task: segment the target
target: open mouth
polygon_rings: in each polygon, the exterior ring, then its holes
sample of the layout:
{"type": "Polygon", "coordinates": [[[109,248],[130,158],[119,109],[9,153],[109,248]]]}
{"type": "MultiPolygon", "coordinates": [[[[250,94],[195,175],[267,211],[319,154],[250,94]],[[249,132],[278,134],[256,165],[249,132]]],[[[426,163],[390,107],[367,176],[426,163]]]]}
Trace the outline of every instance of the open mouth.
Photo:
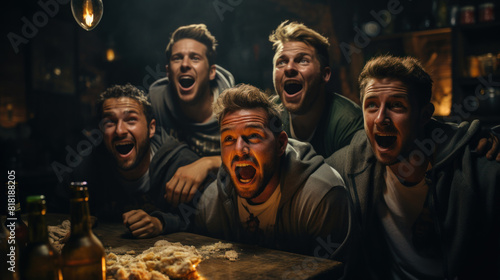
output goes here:
{"type": "Polygon", "coordinates": [[[179,83],[182,88],[189,88],[193,85],[195,81],[194,78],[186,76],[184,76],[179,79],[179,83]]]}
{"type": "Polygon", "coordinates": [[[288,95],[293,95],[300,91],[303,87],[303,85],[295,81],[287,81],[289,82],[285,82],[284,89],[288,95]]]}
{"type": "Polygon", "coordinates": [[[397,136],[389,135],[375,135],[375,139],[378,145],[383,148],[388,148],[392,146],[396,142],[397,138],[397,136]]]}
{"type": "Polygon", "coordinates": [[[128,154],[132,149],[133,149],[134,145],[133,143],[126,143],[124,144],[116,144],[115,147],[116,150],[119,154],[124,155],[128,154]]]}
{"type": "Polygon", "coordinates": [[[235,169],[236,175],[238,179],[241,183],[247,183],[251,182],[254,177],[256,173],[256,169],[252,166],[247,164],[237,164],[235,169]]]}

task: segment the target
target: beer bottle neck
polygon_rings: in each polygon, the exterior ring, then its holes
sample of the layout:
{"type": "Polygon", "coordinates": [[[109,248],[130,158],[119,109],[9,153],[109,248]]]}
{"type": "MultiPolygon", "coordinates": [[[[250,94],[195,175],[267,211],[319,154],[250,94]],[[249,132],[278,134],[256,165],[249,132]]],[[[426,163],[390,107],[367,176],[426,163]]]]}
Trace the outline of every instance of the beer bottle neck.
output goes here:
{"type": "Polygon", "coordinates": [[[87,198],[83,197],[79,198],[73,198],[71,201],[71,233],[77,235],[85,235],[90,233],[91,229],[91,223],[90,219],[89,208],[87,198]]]}
{"type": "Polygon", "coordinates": [[[31,243],[42,243],[49,242],[48,237],[48,228],[47,230],[45,215],[39,212],[31,212],[33,213],[29,213],[28,219],[29,223],[30,226],[28,228],[29,236],[28,236],[30,244],[31,243]]]}

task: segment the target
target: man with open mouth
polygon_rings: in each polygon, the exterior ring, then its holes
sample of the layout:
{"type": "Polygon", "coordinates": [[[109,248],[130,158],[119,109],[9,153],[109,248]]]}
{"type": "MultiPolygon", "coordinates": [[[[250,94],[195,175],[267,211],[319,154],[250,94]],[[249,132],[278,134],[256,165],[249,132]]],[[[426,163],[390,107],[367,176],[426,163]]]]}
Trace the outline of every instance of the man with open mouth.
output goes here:
{"type": "Polygon", "coordinates": [[[326,86],[332,73],[329,64],[329,41],[324,36],[300,23],[285,21],[278,26],[269,37],[275,51],[273,62],[274,69],[273,74],[274,86],[282,104],[287,109],[283,114],[285,130],[290,137],[303,141],[311,143],[317,153],[325,157],[329,156],[339,149],[349,144],[354,134],[363,127],[362,113],[359,107],[355,103],[339,94],[328,92],[326,86]]]}
{"type": "Polygon", "coordinates": [[[94,137],[96,148],[84,153],[88,157],[72,170],[60,185],[58,195],[68,198],[69,182],[76,181],[86,181],[88,185],[91,199],[89,200],[91,213],[100,219],[116,222],[123,222],[133,236],[139,238],[149,238],[164,233],[185,230],[188,225],[179,213],[172,213],[163,199],[156,199],[165,193],[163,186],[173,175],[177,168],[195,162],[199,157],[184,144],[165,134],[161,135],[155,134],[156,122],[153,116],[151,106],[143,92],[130,84],[112,86],[102,93],[97,101],[97,111],[101,118],[100,125],[101,133],[94,137]],[[105,145],[99,145],[101,140],[105,145]]]}
{"type": "Polygon", "coordinates": [[[320,256],[341,259],[347,248],[346,242],[350,235],[349,226],[351,220],[348,195],[343,182],[336,171],[324,163],[323,157],[316,154],[310,144],[290,139],[283,130],[280,116],[281,107],[260,90],[250,85],[240,85],[222,93],[213,107],[220,123],[222,164],[216,181],[209,185],[203,194],[198,205],[198,214],[195,219],[196,230],[205,235],[311,255],[322,253],[320,256]],[[326,254],[317,240],[327,240],[335,246],[326,254]]]}
{"type": "Polygon", "coordinates": [[[220,156],[219,129],[218,124],[212,113],[212,104],[223,90],[234,86],[234,78],[230,72],[215,64],[216,49],[217,41],[204,24],[194,24],[180,27],[172,33],[171,37],[166,49],[167,66],[166,64],[167,77],[158,80],[151,85],[148,96],[152,104],[155,117],[157,121],[158,131],[163,130],[181,142],[185,143],[202,158],[192,164],[179,169],[172,179],[165,185],[166,191],[165,199],[175,206],[179,204],[191,201],[198,190],[202,189],[203,183],[213,179],[211,175],[218,169],[221,163],[220,156]]]}
{"type": "Polygon", "coordinates": [[[352,265],[364,269],[355,271],[365,275],[352,275],[351,279],[500,279],[500,273],[500,164],[474,152],[477,140],[481,135],[481,128],[478,121],[464,122],[459,125],[439,122],[431,117],[435,108],[430,101],[432,93],[432,79],[417,59],[407,57],[381,56],[368,61],[359,77],[360,91],[365,129],[356,133],[350,145],[337,152],[325,161],[340,171],[350,191],[361,229],[361,262],[352,265]]]}

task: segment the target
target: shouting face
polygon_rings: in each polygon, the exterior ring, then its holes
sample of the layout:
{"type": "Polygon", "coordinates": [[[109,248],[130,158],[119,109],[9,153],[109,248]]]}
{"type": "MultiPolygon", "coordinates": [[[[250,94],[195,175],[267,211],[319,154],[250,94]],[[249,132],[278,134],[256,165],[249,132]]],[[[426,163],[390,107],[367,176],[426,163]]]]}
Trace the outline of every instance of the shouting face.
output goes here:
{"type": "Polygon", "coordinates": [[[299,41],[291,41],[283,44],[283,48],[276,53],[274,60],[274,71],[273,76],[275,89],[287,110],[292,113],[299,115],[307,113],[316,106],[323,106],[323,104],[317,104],[321,99],[319,97],[324,94],[324,87],[330,76],[330,67],[321,68],[317,53],[314,47],[299,41]]]}
{"type": "Polygon", "coordinates": [[[415,147],[415,142],[426,120],[421,117],[422,115],[415,102],[411,97],[406,86],[399,80],[384,78],[386,79],[373,79],[367,84],[362,102],[364,121],[364,127],[372,148],[379,162],[386,165],[391,165],[400,161],[399,157],[406,158],[415,147]]]}
{"type": "Polygon", "coordinates": [[[115,160],[120,171],[127,171],[148,168],[150,160],[150,138],[152,138],[155,132],[155,119],[148,125],[142,106],[135,99],[125,97],[119,98],[111,98],[104,101],[103,106],[103,114],[102,127],[104,134],[104,140],[107,150],[111,153],[115,160]]]}
{"type": "Polygon", "coordinates": [[[282,131],[278,136],[274,135],[268,126],[269,122],[267,114],[263,108],[256,108],[254,109],[244,109],[226,114],[221,123],[221,152],[222,162],[224,167],[230,175],[232,181],[239,196],[251,200],[256,203],[260,203],[266,201],[275,189],[279,182],[279,177],[280,157],[284,153],[287,142],[287,138],[286,133],[282,131]]]}
{"type": "Polygon", "coordinates": [[[210,66],[206,54],[207,49],[205,45],[193,39],[181,39],[174,44],[172,48],[172,54],[167,66],[167,73],[172,86],[175,90],[180,101],[188,104],[197,102],[203,99],[204,95],[210,94],[210,80],[215,79],[215,65],[210,66]]]}

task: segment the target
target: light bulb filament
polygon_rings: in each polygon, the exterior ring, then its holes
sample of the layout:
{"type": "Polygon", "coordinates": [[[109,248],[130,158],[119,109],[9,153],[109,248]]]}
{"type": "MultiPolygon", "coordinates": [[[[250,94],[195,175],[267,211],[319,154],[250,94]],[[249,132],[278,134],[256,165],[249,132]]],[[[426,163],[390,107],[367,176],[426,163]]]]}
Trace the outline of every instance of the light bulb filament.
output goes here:
{"type": "Polygon", "coordinates": [[[87,26],[92,26],[92,23],[94,19],[94,15],[93,11],[92,2],[91,0],[85,0],[83,10],[84,8],[84,15],[83,15],[85,22],[87,26]]]}

